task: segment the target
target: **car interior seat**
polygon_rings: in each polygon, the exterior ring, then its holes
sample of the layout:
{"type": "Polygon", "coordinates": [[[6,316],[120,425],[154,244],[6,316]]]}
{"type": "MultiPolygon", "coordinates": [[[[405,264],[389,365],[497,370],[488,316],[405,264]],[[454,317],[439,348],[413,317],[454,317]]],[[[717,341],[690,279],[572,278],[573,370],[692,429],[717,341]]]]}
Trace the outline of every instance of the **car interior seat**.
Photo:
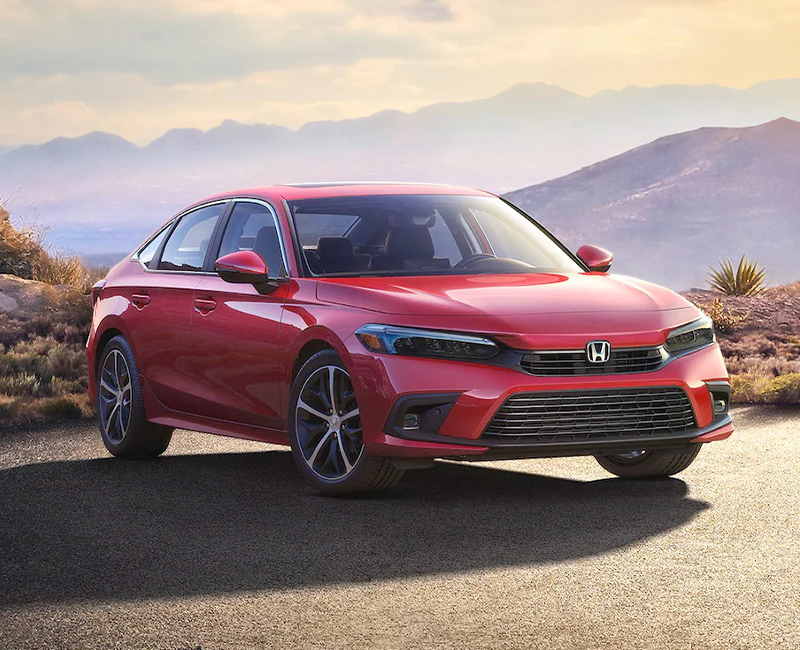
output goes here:
{"type": "Polygon", "coordinates": [[[345,273],[365,271],[369,269],[371,257],[365,254],[356,254],[351,241],[346,237],[327,236],[319,238],[316,251],[319,260],[325,273],[345,273]]]}
{"type": "Polygon", "coordinates": [[[382,257],[372,260],[371,270],[414,270],[450,268],[449,259],[437,258],[433,255],[435,250],[430,230],[426,225],[403,225],[393,227],[388,231],[382,257]]]}

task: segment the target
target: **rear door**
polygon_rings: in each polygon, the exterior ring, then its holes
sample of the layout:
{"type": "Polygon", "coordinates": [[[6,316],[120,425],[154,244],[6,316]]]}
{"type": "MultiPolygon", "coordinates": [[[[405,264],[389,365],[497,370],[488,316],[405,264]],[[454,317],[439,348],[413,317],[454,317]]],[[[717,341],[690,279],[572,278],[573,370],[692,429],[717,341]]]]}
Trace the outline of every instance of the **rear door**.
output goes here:
{"type": "MultiPolygon", "coordinates": [[[[251,284],[233,284],[225,282],[215,273],[208,273],[199,283],[194,292],[194,307],[192,315],[192,352],[188,361],[197,389],[196,412],[202,416],[271,428],[281,428],[281,368],[279,330],[289,282],[280,283],[274,292],[262,296],[251,284]]],[[[224,229],[218,251],[210,257],[215,259],[229,253],[241,250],[254,250],[266,261],[270,277],[285,277],[286,260],[276,214],[268,203],[252,200],[235,201],[224,229]]]]}
{"type": "Polygon", "coordinates": [[[167,230],[154,251],[152,243],[141,250],[136,259],[142,268],[135,284],[129,287],[131,307],[126,317],[139,371],[158,399],[170,409],[191,413],[195,391],[189,365],[191,353],[191,318],[193,311],[194,290],[201,280],[205,262],[216,227],[227,204],[223,201],[197,208],[177,218],[167,230]]]}

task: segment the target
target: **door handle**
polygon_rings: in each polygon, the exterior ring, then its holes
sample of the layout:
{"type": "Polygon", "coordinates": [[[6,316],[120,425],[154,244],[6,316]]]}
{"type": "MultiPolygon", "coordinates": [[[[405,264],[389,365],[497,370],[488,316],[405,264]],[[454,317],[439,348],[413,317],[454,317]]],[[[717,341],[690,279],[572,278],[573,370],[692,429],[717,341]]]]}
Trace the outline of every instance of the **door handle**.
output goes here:
{"type": "Polygon", "coordinates": [[[216,308],[217,304],[213,298],[209,297],[203,298],[195,298],[194,302],[194,306],[197,311],[204,315],[208,314],[216,308]]]}
{"type": "Polygon", "coordinates": [[[150,297],[147,293],[142,291],[133,294],[131,298],[132,303],[138,308],[136,309],[142,309],[150,303],[150,297]]]}

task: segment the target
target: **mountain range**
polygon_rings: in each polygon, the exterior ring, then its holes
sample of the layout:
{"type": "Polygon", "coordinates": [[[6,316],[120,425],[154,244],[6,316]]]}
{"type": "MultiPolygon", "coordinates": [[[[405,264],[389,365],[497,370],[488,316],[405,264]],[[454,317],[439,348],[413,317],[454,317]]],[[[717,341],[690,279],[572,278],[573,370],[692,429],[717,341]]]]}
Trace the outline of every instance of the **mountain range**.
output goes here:
{"type": "Polygon", "coordinates": [[[615,252],[614,271],[638,276],[682,290],[702,283],[708,267],[724,257],[738,258],[743,255],[762,261],[768,270],[768,283],[784,283],[800,279],[800,122],[783,118],[750,128],[704,128],[662,138],[566,176],[507,194],[509,199],[548,227],[574,250],[584,243],[596,243],[615,252]]]}
{"type": "MultiPolygon", "coordinates": [[[[128,251],[157,225],[181,207],[201,197],[232,188],[312,180],[410,180],[469,185],[502,193],[553,179],[669,134],[710,126],[744,127],[784,117],[800,119],[800,79],[764,82],[743,90],[714,86],[663,86],[604,91],[587,98],[546,84],[521,84],[489,99],[435,104],[411,113],[384,111],[364,118],[309,123],[297,130],[263,124],[249,125],[228,121],[211,130],[174,129],[142,148],[114,134],[96,132],[77,138],[58,138],[47,143],[0,150],[0,200],[5,200],[15,220],[34,221],[48,228],[48,241],[58,248],[81,253],[128,251]]],[[[633,267],[632,271],[650,278],[650,267],[633,267]]],[[[544,222],[558,231],[560,224],[544,222]]]]}

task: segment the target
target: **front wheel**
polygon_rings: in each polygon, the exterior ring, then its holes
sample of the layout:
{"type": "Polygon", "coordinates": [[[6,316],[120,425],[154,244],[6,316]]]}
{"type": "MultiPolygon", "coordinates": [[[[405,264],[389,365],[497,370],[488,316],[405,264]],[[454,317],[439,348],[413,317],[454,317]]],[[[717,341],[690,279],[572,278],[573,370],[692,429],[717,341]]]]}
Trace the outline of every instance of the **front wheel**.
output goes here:
{"type": "Polygon", "coordinates": [[[355,494],[387,489],[399,481],[404,473],[386,459],[369,455],[364,451],[360,413],[350,376],[339,356],[332,350],[323,350],[309,358],[298,373],[293,385],[290,404],[290,442],[294,459],[302,475],[319,492],[329,495],[355,494]]]}
{"type": "Polygon", "coordinates": [[[643,479],[665,477],[679,473],[689,467],[697,456],[702,444],[691,444],[677,450],[634,450],[628,453],[611,455],[599,455],[595,457],[598,463],[609,472],[623,478],[643,479]]]}

